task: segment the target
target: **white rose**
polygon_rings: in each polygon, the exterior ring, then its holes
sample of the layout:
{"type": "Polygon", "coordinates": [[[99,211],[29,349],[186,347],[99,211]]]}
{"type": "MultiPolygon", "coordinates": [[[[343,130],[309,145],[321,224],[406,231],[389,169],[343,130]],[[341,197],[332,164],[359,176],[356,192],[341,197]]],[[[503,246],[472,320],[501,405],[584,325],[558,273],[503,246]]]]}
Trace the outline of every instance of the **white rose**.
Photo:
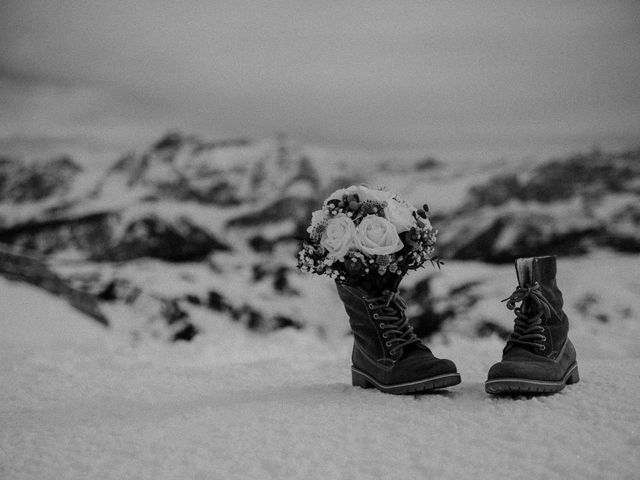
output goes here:
{"type": "Polygon", "coordinates": [[[349,217],[343,214],[339,214],[329,220],[320,240],[320,245],[328,251],[328,257],[333,260],[342,260],[349,250],[354,244],[356,229],[355,225],[349,217]]]}
{"type": "Polygon", "coordinates": [[[384,210],[385,217],[396,227],[398,234],[409,230],[416,225],[416,222],[409,205],[398,201],[394,199],[390,199],[384,210]]]}
{"type": "Polygon", "coordinates": [[[355,243],[359,250],[368,255],[388,255],[396,252],[402,249],[404,245],[399,237],[395,226],[387,220],[381,217],[374,215],[367,215],[356,228],[355,243]]]}

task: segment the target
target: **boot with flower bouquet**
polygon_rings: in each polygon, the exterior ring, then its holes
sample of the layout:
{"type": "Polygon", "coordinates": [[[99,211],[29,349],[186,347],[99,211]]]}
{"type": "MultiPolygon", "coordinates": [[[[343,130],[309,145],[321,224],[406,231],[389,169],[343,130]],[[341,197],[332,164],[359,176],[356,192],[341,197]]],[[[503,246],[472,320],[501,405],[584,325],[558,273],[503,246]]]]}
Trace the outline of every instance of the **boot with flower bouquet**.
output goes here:
{"type": "Polygon", "coordinates": [[[331,277],[336,281],[338,293],[344,305],[354,337],[352,360],[352,385],[366,388],[375,388],[385,393],[404,394],[440,389],[460,383],[460,376],[454,363],[449,360],[436,358],[414,333],[405,313],[406,304],[398,292],[399,284],[408,271],[420,268],[427,262],[440,266],[440,261],[433,256],[436,234],[428,219],[426,208],[417,209],[392,192],[360,186],[353,186],[333,192],[325,201],[321,209],[313,212],[308,234],[299,253],[299,268],[303,271],[331,277]]]}

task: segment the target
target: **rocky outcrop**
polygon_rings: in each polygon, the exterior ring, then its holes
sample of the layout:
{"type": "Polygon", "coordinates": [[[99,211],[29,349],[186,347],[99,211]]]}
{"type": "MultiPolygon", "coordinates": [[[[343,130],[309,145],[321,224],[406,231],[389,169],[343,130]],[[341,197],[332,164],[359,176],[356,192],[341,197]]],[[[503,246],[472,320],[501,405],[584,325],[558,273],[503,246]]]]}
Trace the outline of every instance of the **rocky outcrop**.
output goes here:
{"type": "Polygon", "coordinates": [[[308,216],[319,201],[324,185],[311,159],[283,137],[257,145],[244,140],[206,142],[192,136],[171,132],[140,153],[128,153],[113,164],[86,197],[54,201],[52,189],[28,175],[14,175],[15,171],[37,171],[41,181],[50,172],[59,193],[67,191],[74,175],[80,171],[68,158],[26,166],[10,159],[3,162],[0,190],[15,200],[26,201],[35,198],[46,198],[50,201],[39,209],[30,204],[31,217],[18,216],[0,227],[0,241],[47,255],[73,249],[81,257],[96,260],[124,261],[145,256],[172,261],[192,261],[228,247],[224,239],[228,230],[237,230],[251,246],[263,251],[272,247],[274,243],[293,239],[303,233],[308,216]],[[213,207],[210,215],[228,217],[216,232],[201,224],[202,216],[192,217],[190,207],[194,203],[213,207]],[[171,216],[163,213],[165,204],[170,206],[171,216]],[[238,206],[249,207],[236,209],[241,213],[226,214],[238,206]],[[141,204],[147,205],[143,213],[137,213],[141,204]],[[277,233],[266,236],[265,228],[277,233]]]}
{"type": "Polygon", "coordinates": [[[14,225],[8,228],[0,229],[0,242],[10,245],[15,249],[27,252],[36,252],[42,255],[50,255],[64,250],[73,249],[89,253],[95,250],[101,250],[108,243],[112,226],[117,220],[117,215],[111,212],[99,212],[84,216],[76,217],[66,217],[41,221],[35,220],[14,225]]]}
{"type": "Polygon", "coordinates": [[[135,340],[140,336],[145,335],[168,341],[189,341],[195,337],[199,331],[198,327],[194,324],[188,312],[181,304],[180,298],[170,298],[145,292],[142,288],[124,279],[112,279],[105,285],[101,285],[97,282],[85,283],[85,288],[94,291],[95,297],[106,304],[120,304],[130,308],[141,321],[142,327],[132,328],[132,334],[135,340]]]}
{"type": "Polygon", "coordinates": [[[37,258],[20,254],[12,251],[9,247],[0,245],[0,275],[12,280],[21,281],[40,287],[54,294],[66,298],[72,306],[104,326],[109,326],[109,321],[100,308],[96,298],[89,293],[74,288],[58,275],[48,268],[44,262],[37,258]]]}
{"type": "Polygon", "coordinates": [[[317,189],[320,182],[311,162],[284,138],[280,138],[276,143],[263,142],[255,145],[245,140],[210,142],[205,142],[195,137],[171,132],[143,152],[127,154],[114,164],[96,186],[94,196],[99,197],[113,191],[128,190],[145,201],[164,200],[191,201],[224,207],[235,206],[243,203],[268,199],[289,188],[290,184],[305,181],[317,189]]]}
{"type": "Polygon", "coordinates": [[[156,215],[148,214],[141,217],[131,219],[125,225],[116,227],[114,234],[110,237],[105,249],[93,249],[89,256],[90,260],[105,261],[125,261],[143,257],[156,258],[174,262],[202,260],[214,251],[226,251],[230,249],[227,245],[220,241],[211,233],[200,227],[187,217],[180,217],[174,220],[168,220],[156,215]]]}
{"type": "Polygon", "coordinates": [[[216,150],[234,147],[240,148],[249,145],[248,141],[203,142],[195,137],[182,135],[174,132],[168,134],[140,154],[130,153],[124,156],[112,166],[94,189],[93,196],[97,197],[115,191],[134,193],[140,198],[146,201],[162,200],[191,201],[214,204],[224,206],[236,205],[240,202],[236,174],[246,174],[246,169],[229,174],[227,170],[216,165],[216,150]]]}
{"type": "Polygon", "coordinates": [[[565,158],[552,159],[528,171],[508,173],[495,176],[486,183],[472,187],[469,192],[466,208],[472,208],[480,206],[499,206],[511,201],[550,203],[570,200],[577,197],[595,200],[614,194],[629,193],[640,195],[640,149],[614,153],[604,153],[597,149],[587,154],[578,154],[565,158]]]}
{"type": "Polygon", "coordinates": [[[38,201],[56,196],[60,197],[70,192],[73,183],[77,176],[83,170],[69,157],[63,156],[48,160],[40,161],[24,162],[10,158],[0,158],[0,202],[9,202],[19,204],[38,201]]]}
{"type": "Polygon", "coordinates": [[[0,231],[0,241],[22,251],[31,252],[47,255],[73,250],[76,257],[99,261],[125,261],[143,257],[159,258],[169,261],[192,261],[202,259],[214,251],[229,250],[228,246],[211,233],[197,225],[188,218],[166,219],[154,214],[143,214],[139,216],[125,216],[116,212],[99,212],[84,216],[20,224],[0,231]]]}
{"type": "Polygon", "coordinates": [[[516,257],[548,254],[567,255],[584,254],[596,246],[629,252],[640,252],[640,154],[640,149],[608,155],[596,150],[589,154],[572,156],[566,159],[553,159],[532,169],[495,175],[486,182],[472,187],[463,206],[437,222],[440,232],[438,250],[441,257],[447,258],[484,260],[490,262],[510,262],[516,257]]]}

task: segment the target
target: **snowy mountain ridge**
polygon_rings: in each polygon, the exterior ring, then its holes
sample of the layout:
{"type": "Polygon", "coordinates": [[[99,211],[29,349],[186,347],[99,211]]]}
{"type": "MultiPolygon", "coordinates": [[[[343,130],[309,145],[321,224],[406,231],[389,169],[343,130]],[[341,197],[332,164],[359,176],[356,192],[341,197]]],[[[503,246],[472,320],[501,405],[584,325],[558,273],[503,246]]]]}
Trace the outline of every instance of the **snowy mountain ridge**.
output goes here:
{"type": "MultiPolygon", "coordinates": [[[[412,162],[387,162],[367,168],[341,168],[342,161],[318,149],[299,146],[283,138],[253,143],[243,140],[208,142],[186,135],[171,132],[143,150],[124,155],[100,175],[67,165],[64,184],[48,196],[34,196],[39,182],[23,182],[22,197],[34,200],[15,202],[15,195],[0,202],[0,240],[16,251],[35,252],[47,258],[51,268],[77,287],[103,299],[105,309],[115,302],[149,317],[155,328],[138,325],[132,328],[157,332],[153,336],[172,338],[177,317],[183,326],[201,331],[208,327],[195,319],[203,312],[217,312],[254,330],[288,327],[317,329],[325,334],[330,329],[305,309],[319,279],[308,279],[295,269],[295,254],[312,212],[331,190],[358,181],[389,188],[416,205],[430,204],[432,223],[439,229],[438,254],[446,260],[456,259],[510,262],[514,257],[537,254],[580,255],[605,248],[637,253],[640,248],[638,151],[604,153],[599,151],[542,162],[520,162],[514,166],[498,162],[449,166],[428,158],[412,162]],[[554,194],[543,197],[546,185],[552,185],[554,194]]],[[[470,281],[447,285],[439,294],[435,272],[424,270],[404,288],[404,294],[416,302],[409,316],[421,335],[430,335],[476,308],[481,288],[470,281]]],[[[468,332],[496,331],[504,335],[504,329],[488,318],[469,326],[468,332]]],[[[35,170],[50,171],[58,163],[40,164],[35,170]]],[[[15,181],[9,191],[18,191],[15,181]]]]}

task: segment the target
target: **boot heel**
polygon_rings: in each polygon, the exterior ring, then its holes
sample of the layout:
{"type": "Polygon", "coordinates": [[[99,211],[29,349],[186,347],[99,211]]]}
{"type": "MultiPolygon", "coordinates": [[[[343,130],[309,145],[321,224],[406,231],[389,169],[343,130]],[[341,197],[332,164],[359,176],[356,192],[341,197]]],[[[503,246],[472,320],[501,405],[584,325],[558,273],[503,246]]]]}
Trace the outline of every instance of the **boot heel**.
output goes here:
{"type": "Polygon", "coordinates": [[[566,383],[569,385],[574,384],[579,382],[580,378],[579,373],[577,365],[574,370],[571,373],[566,383]]]}
{"type": "Polygon", "coordinates": [[[373,388],[374,386],[365,376],[356,371],[352,369],[352,385],[355,386],[363,388],[373,388]]]}

